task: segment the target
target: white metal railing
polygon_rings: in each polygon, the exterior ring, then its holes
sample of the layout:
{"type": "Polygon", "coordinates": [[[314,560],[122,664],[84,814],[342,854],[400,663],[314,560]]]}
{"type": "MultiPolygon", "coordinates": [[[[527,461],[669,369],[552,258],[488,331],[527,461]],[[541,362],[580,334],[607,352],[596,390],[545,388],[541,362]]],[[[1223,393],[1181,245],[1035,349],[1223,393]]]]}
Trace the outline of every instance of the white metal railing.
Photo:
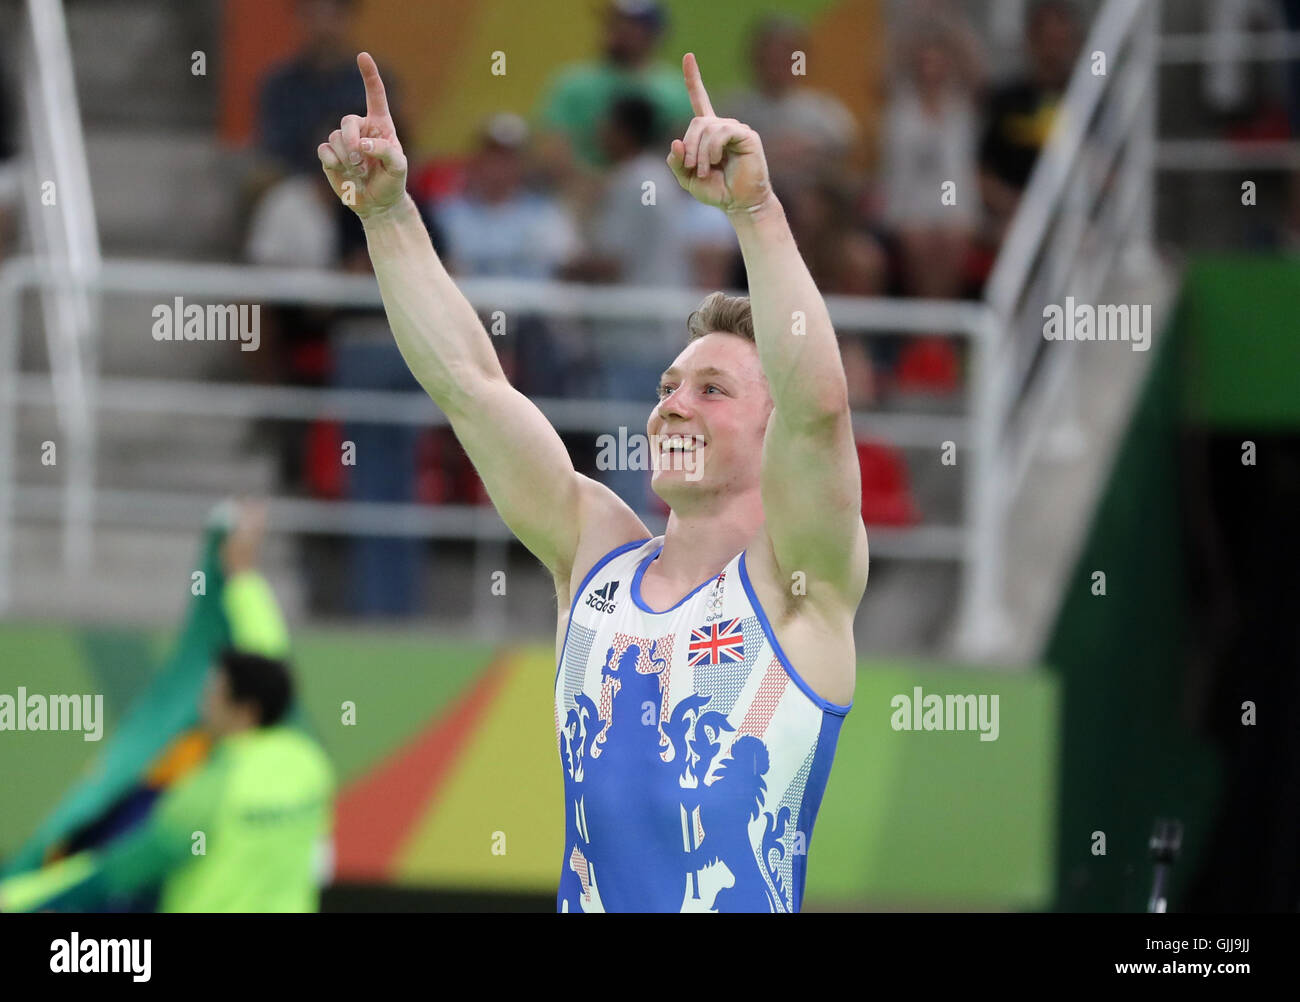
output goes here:
{"type": "MultiPolygon", "coordinates": [[[[1162,66],[1199,65],[1226,67],[1249,62],[1282,62],[1300,60],[1300,33],[1280,30],[1249,32],[1220,30],[1194,34],[1167,34],[1159,40],[1159,60],[1162,66]]],[[[1300,169],[1300,140],[1236,141],[1220,138],[1163,138],[1158,143],[1157,166],[1160,171],[1230,171],[1246,169],[1289,171],[1300,169]]]]}
{"type": "Polygon", "coordinates": [[[1003,607],[1007,511],[1030,463],[1051,435],[1061,451],[1078,446],[1079,427],[1072,417],[1074,351],[1046,351],[1041,314],[1044,304],[1063,302],[1067,293],[1089,302],[1106,280],[1117,253],[1132,241],[1146,248],[1150,258],[1155,133],[1156,69],[1159,5],[1155,0],[1108,0],[1095,18],[1059,110],[1053,135],[1036,163],[985,290],[992,326],[980,342],[974,380],[975,472],[968,482],[968,516],[972,524],[957,635],[959,649],[972,657],[990,656],[1008,640],[1011,627],[1003,607]],[[1085,260],[1084,245],[1089,240],[1106,249],[1100,260],[1085,260]],[[1106,73],[1094,74],[1090,53],[1106,54],[1106,73]]]}
{"type": "MultiPolygon", "coordinates": [[[[437,427],[448,420],[423,393],[226,384],[170,379],[99,377],[95,397],[97,411],[296,420],[327,419],[437,427]]],[[[327,306],[383,306],[376,281],[369,276],[247,266],[106,259],[84,286],[94,293],[234,302],[287,303],[327,306]]],[[[58,490],[16,484],[17,407],[53,406],[48,377],[18,374],[18,346],[23,292],[59,281],[49,262],[25,256],[0,267],[0,610],[7,602],[14,518],[52,518],[50,504],[58,490]]],[[[490,545],[511,537],[494,511],[461,506],[318,501],[272,498],[272,522],[280,531],[473,539],[490,545]]],[[[559,316],[680,320],[700,302],[700,290],[609,287],[514,279],[462,279],[457,285],[479,312],[504,311],[559,316]]],[[[948,329],[972,338],[987,328],[986,307],[978,303],[829,296],[826,303],[838,328],[886,333],[929,332],[948,329]]],[[[192,525],[204,499],[158,491],[100,490],[96,490],[91,514],[100,521],[141,525],[192,525]]],[[[932,448],[946,440],[968,445],[968,422],[962,415],[858,413],[854,422],[859,432],[906,446],[932,448]]],[[[900,559],[959,560],[966,551],[962,526],[927,525],[908,529],[872,528],[873,554],[900,559]]],[[[622,424],[634,430],[644,426],[646,406],[619,401],[540,399],[535,401],[560,432],[607,432],[622,424]]],[[[486,621],[493,613],[485,608],[475,619],[486,621]]]]}
{"type": "Polygon", "coordinates": [[[98,305],[82,280],[93,276],[102,261],[62,0],[28,0],[25,32],[23,107],[27,146],[31,151],[24,180],[27,227],[38,254],[52,262],[60,281],[41,288],[52,388],[58,404],[58,422],[63,432],[68,475],[67,488],[60,500],[65,516],[64,557],[67,565],[84,569],[89,564],[91,507],[95,456],[92,420],[98,305]]]}

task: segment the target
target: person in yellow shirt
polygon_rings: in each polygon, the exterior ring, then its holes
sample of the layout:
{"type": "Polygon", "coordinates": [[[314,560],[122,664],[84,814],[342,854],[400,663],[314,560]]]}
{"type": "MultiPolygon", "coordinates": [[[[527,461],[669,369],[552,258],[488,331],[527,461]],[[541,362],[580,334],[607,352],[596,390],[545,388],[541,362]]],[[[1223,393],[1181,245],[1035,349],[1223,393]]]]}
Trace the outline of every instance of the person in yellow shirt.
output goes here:
{"type": "Polygon", "coordinates": [[[285,722],[295,695],[292,674],[282,652],[287,652],[287,632],[269,585],[256,570],[256,554],[265,526],[265,506],[245,506],[221,553],[226,580],[222,597],[233,641],[215,660],[201,698],[201,725],[176,737],[146,772],[146,786],[165,787],[143,824],[102,847],[81,850],[52,865],[0,881],[0,911],[99,909],[160,885],[159,911],[313,911],[319,907],[319,890],[332,822],[333,770],[317,742],[285,722]]]}

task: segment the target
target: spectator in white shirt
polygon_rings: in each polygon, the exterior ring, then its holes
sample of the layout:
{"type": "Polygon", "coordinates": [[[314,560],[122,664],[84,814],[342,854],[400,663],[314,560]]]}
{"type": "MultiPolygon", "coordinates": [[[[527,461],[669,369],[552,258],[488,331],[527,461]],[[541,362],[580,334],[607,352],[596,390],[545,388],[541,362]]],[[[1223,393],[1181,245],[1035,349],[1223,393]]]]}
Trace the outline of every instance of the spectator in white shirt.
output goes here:
{"type": "MultiPolygon", "coordinates": [[[[464,190],[432,207],[430,212],[448,244],[443,258],[453,275],[488,278],[550,279],[562,277],[563,269],[581,253],[581,240],[567,207],[549,194],[531,189],[524,183],[529,172],[531,137],[526,121],[512,113],[498,113],[484,123],[477,150],[467,167],[464,190]]],[[[559,323],[532,315],[513,317],[506,337],[494,339],[504,367],[515,386],[528,395],[563,396],[574,390],[576,346],[559,323]]]]}
{"type": "Polygon", "coordinates": [[[447,238],[450,270],[459,275],[484,277],[551,278],[578,253],[580,245],[576,228],[566,210],[552,197],[524,188],[529,130],[523,119],[509,112],[493,116],[484,127],[477,152],[467,170],[465,191],[438,204],[433,211],[447,238]]]}
{"type": "Polygon", "coordinates": [[[748,125],[759,133],[775,180],[780,184],[814,163],[822,174],[847,160],[861,136],[854,116],[836,97],[807,86],[795,72],[800,63],[795,59],[797,53],[808,54],[808,36],[801,23],[786,16],[773,16],[761,20],[752,35],[750,53],[755,87],[734,93],[719,104],[723,113],[748,125]]]}
{"type": "Polygon", "coordinates": [[[963,266],[980,218],[981,201],[977,170],[978,120],[974,97],[979,78],[968,31],[949,19],[932,16],[905,26],[899,45],[901,69],[887,109],[883,153],[883,174],[886,220],[897,234],[902,258],[902,277],[905,291],[922,297],[951,298],[963,292],[963,266]]]}

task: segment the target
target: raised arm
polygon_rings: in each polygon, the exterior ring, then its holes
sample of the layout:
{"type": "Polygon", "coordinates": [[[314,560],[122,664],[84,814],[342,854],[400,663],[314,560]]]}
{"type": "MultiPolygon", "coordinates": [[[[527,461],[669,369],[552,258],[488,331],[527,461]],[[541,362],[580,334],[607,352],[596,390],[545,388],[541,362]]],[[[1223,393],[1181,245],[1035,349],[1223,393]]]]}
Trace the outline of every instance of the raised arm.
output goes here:
{"type": "Polygon", "coordinates": [[[860,478],[843,367],[838,346],[825,304],[800,254],[781,205],[772,191],[761,142],[756,132],[738,121],[715,117],[693,53],[682,60],[687,89],[696,115],[682,140],[674,140],[668,162],[680,184],[698,200],[723,209],[736,230],[746,267],[757,350],[774,404],[762,451],[762,491],[766,530],[780,575],[788,582],[790,573],[801,571],[856,607],[867,578],[867,543],[861,516],[860,478]]]}
{"type": "Polygon", "coordinates": [[[448,417],[458,439],[477,469],[497,510],[513,533],[558,578],[568,577],[586,525],[625,541],[648,534],[634,514],[610,490],[577,473],[561,439],[537,407],[508,383],[489,338],[473,308],[457,288],[433,248],[415,204],[405,190],[407,163],[395,131],[377,66],[366,52],[357,56],[367,95],[367,116],[347,116],[317,152],[335,193],[363,220],[371,259],[396,343],[415,378],[448,417]]]}

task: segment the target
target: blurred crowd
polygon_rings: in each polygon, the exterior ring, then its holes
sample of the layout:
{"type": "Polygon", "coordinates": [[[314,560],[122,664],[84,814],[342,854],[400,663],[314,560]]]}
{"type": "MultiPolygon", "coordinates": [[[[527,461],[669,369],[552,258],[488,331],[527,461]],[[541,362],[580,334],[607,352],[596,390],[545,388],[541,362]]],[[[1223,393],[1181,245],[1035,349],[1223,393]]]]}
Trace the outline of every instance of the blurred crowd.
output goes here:
{"type": "MultiPolygon", "coordinates": [[[[1086,25],[1074,0],[1025,0],[1021,51],[1011,74],[994,71],[992,49],[960,0],[900,0],[889,6],[882,93],[869,95],[877,119],[863,122],[839,97],[811,86],[801,70],[818,55],[805,23],[783,15],[758,16],[744,27],[747,81],[736,90],[709,85],[716,112],[751,124],[762,138],[776,189],[808,266],[823,293],[950,299],[980,296],[1077,61],[1086,25]]],[[[682,192],[664,162],[671,138],[682,135],[692,113],[681,76],[680,52],[666,50],[667,11],[657,0],[603,0],[600,48],[588,61],[557,67],[532,108],[494,114],[479,124],[472,151],[454,155],[419,148],[402,80],[377,50],[396,122],[412,164],[409,186],[441,259],[456,277],[555,279],[576,282],[745,291],[745,273],[735,236],[722,213],[700,205],[682,192]],[[654,210],[643,204],[647,181],[654,182],[654,210]]],[[[302,42],[291,58],[270,70],[257,86],[256,156],[246,184],[242,256],[255,265],[369,272],[369,259],[361,223],[332,195],[314,151],[344,116],[364,110],[364,90],[355,61],[357,0],[295,0],[302,42]]],[[[395,502],[482,504],[488,500],[468,461],[446,429],[319,421],[304,425],[268,421],[262,429],[280,458],[280,490],[314,497],[395,502]],[[349,467],[338,460],[345,441],[368,461],[349,467]]],[[[536,398],[588,398],[650,405],[660,369],[683,343],[685,322],[509,316],[507,337],[492,338],[506,372],[521,391],[536,398]]],[[[418,392],[378,310],[263,306],[261,350],[247,355],[251,378],[272,384],[418,392]]],[[[945,331],[879,335],[841,328],[841,346],[854,408],[905,406],[914,396],[941,407],[958,405],[964,359],[961,341],[945,331]]],[[[311,596],[319,611],[341,603],[354,614],[400,614],[416,610],[428,556],[408,540],[370,539],[323,545],[305,577],[310,583],[349,580],[348,597],[311,596]]],[[[862,441],[864,516],[870,524],[909,525],[922,518],[908,491],[903,457],[883,443],[862,441]]],[[[663,514],[643,471],[596,471],[594,433],[563,435],[580,470],[601,477],[638,511],[663,514]]],[[[0,98],[0,258],[14,230],[4,195],[17,189],[15,104],[0,98]]],[[[1282,26],[1300,26],[1300,0],[1215,0],[1209,27],[1227,33],[1244,26],[1251,3],[1271,8],[1282,26]]],[[[1205,69],[1206,100],[1212,108],[1233,104],[1233,83],[1220,60],[1205,69]]],[[[1292,119],[1300,105],[1300,63],[1292,63],[1288,91],[1292,119]]],[[[1300,234],[1300,188],[1296,184],[1294,231],[1300,234]]]]}
{"type": "MultiPolygon", "coordinates": [[[[811,40],[802,22],[779,14],[758,19],[747,37],[749,84],[714,96],[715,112],[751,124],[763,140],[776,191],[814,278],[823,293],[957,298],[978,296],[1072,71],[1082,32],[1080,16],[1069,0],[1035,0],[1026,10],[1024,74],[991,88],[980,38],[953,0],[922,0],[893,20],[878,164],[867,163],[863,127],[839,98],[807,85],[803,72],[811,40]]],[[[402,82],[385,72],[397,126],[413,163],[409,185],[442,260],[454,276],[540,279],[713,290],[747,288],[735,233],[721,211],[700,205],[682,191],[665,164],[666,150],[693,116],[677,59],[662,51],[667,14],[656,0],[611,0],[604,9],[602,48],[594,60],[559,67],[529,118],[505,111],[483,121],[469,156],[420,158],[405,130],[402,82]],[[647,180],[654,183],[654,212],[643,204],[647,180]]],[[[316,145],[365,103],[351,30],[354,0],[299,0],[304,42],[295,57],[266,76],[259,93],[260,162],[245,248],[247,261],[265,265],[366,270],[369,264],[361,225],[333,196],[316,160],[316,145]]],[[[286,432],[281,448],[286,484],[320,496],[396,502],[485,503],[482,487],[448,431],[374,425],[319,424],[286,432]],[[342,470],[337,459],[341,442],[351,440],[370,461],[342,470]]],[[[583,397],[649,404],[663,366],[681,346],[685,321],[585,321],[512,316],[509,337],[493,339],[507,373],[520,391],[535,397],[583,397]]],[[[376,310],[276,309],[256,361],[269,381],[360,389],[416,389],[376,310]]],[[[920,336],[868,338],[840,331],[852,402],[859,409],[902,395],[952,396],[961,388],[961,345],[942,330],[920,336]]],[[[408,541],[373,539],[348,543],[349,612],[398,615],[417,608],[423,553],[408,541]]],[[[902,455],[882,444],[863,441],[864,515],[871,523],[908,524],[920,518],[906,489],[902,455]]],[[[638,511],[663,513],[643,471],[599,471],[598,475],[638,511]]],[[[593,474],[593,435],[565,436],[577,463],[593,474]]]]}
{"type": "MultiPolygon", "coordinates": [[[[811,40],[800,21],[777,15],[758,20],[748,39],[750,85],[715,98],[717,113],[751,124],[764,141],[776,188],[819,287],[828,293],[952,298],[978,295],[1068,81],[1081,38],[1080,16],[1068,0],[1036,0],[1027,8],[1024,74],[992,89],[979,37],[952,0],[912,2],[891,27],[889,84],[877,166],[863,167],[863,129],[839,99],[806,85],[800,69],[811,40]]],[[[662,58],[666,11],[656,0],[614,0],[607,5],[600,58],[558,69],[530,119],[504,112],[483,121],[475,150],[467,157],[416,158],[410,184],[444,262],[457,275],[743,290],[744,272],[734,235],[720,212],[700,206],[680,192],[663,162],[670,139],[682,133],[692,114],[676,59],[662,58]],[[657,212],[641,211],[644,182],[655,182],[657,212]]],[[[300,0],[305,42],[296,57],[270,74],[260,88],[258,129],[267,178],[249,224],[246,255],[254,263],[365,269],[364,236],[321,179],[315,145],[363,100],[349,23],[353,0],[300,0]]],[[[540,326],[531,336],[504,341],[507,367],[523,392],[547,396],[645,394],[680,324],[660,332],[629,324],[578,333],[540,326]]],[[[862,405],[898,387],[952,390],[952,374],[883,353],[856,364],[855,396],[862,405]]],[[[320,343],[304,344],[303,317],[293,316],[283,335],[276,373],[289,379],[316,380],[328,367],[320,343]]],[[[399,82],[391,82],[400,129],[403,104],[399,82]]]]}

